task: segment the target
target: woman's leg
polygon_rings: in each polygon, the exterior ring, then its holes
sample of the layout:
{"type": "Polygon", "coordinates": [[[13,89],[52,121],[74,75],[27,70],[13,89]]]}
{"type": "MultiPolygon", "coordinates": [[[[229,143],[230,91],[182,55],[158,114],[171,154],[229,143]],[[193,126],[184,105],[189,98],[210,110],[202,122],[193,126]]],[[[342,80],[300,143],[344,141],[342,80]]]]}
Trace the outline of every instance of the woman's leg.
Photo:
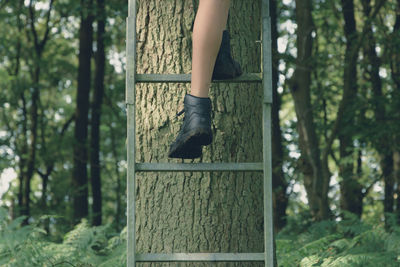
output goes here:
{"type": "Polygon", "coordinates": [[[192,66],[191,89],[191,95],[199,97],[208,97],[210,84],[215,62],[221,43],[222,37],[222,33],[226,26],[229,8],[230,4],[230,0],[200,0],[199,7],[196,16],[193,31],[192,41],[193,43],[192,66]]]}
{"type": "Polygon", "coordinates": [[[208,145],[212,142],[211,119],[211,101],[208,97],[208,94],[215,63],[221,44],[223,32],[226,26],[230,0],[200,0],[199,7],[196,16],[193,32],[192,77],[191,82],[191,94],[185,96],[184,105],[185,118],[180,131],[175,141],[170,145],[169,157],[174,158],[183,158],[192,159],[202,156],[202,146],[208,145]]]}

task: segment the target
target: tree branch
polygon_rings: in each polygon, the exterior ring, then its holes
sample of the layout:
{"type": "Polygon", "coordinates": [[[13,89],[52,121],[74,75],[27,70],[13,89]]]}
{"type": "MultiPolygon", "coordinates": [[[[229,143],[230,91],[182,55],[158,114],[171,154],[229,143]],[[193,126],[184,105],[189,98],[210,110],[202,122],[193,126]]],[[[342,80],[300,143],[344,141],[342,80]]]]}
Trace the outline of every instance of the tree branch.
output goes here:
{"type": "Polygon", "coordinates": [[[365,188],[365,192],[361,193],[363,194],[363,197],[365,197],[377,182],[381,180],[383,177],[383,175],[379,175],[381,176],[377,176],[379,177],[375,179],[369,186],[365,188]]]}
{"type": "Polygon", "coordinates": [[[60,133],[61,137],[63,137],[65,132],[68,128],[70,124],[74,121],[75,117],[75,114],[73,114],[65,123],[62,128],[61,132],[60,133]]]}
{"type": "Polygon", "coordinates": [[[44,46],[48,39],[50,30],[49,22],[50,20],[52,8],[54,1],[55,0],[51,0],[49,5],[49,9],[47,13],[46,22],[46,30],[43,38],[40,43],[40,49],[42,50],[44,46]]]}
{"type": "MultiPolygon", "coordinates": [[[[338,113],[331,134],[327,140],[325,149],[323,150],[322,157],[325,158],[331,153],[332,145],[340,129],[340,125],[343,117],[343,113],[347,105],[347,102],[345,96],[345,91],[344,93],[341,102],[339,106],[338,113]]],[[[371,21],[375,18],[378,13],[380,9],[387,0],[380,0],[376,5],[374,10],[369,18],[366,20],[361,34],[359,35],[354,48],[352,58],[356,57],[361,46],[366,36],[368,28],[370,25],[371,21]]]]}
{"type": "Polygon", "coordinates": [[[29,7],[30,20],[30,24],[32,31],[33,36],[34,38],[34,42],[35,48],[38,52],[39,47],[38,46],[39,42],[38,41],[38,37],[34,22],[35,20],[35,14],[33,6],[33,0],[30,0],[29,7]]]}
{"type": "Polygon", "coordinates": [[[39,42],[39,39],[37,31],[35,25],[35,13],[33,5],[33,0],[30,0],[29,7],[30,20],[30,24],[32,31],[32,32],[34,39],[34,43],[37,54],[40,56],[47,41],[49,36],[50,30],[49,22],[50,22],[52,8],[53,6],[54,0],[50,0],[49,9],[46,15],[46,21],[45,26],[46,24],[46,29],[43,38],[39,42]]]}

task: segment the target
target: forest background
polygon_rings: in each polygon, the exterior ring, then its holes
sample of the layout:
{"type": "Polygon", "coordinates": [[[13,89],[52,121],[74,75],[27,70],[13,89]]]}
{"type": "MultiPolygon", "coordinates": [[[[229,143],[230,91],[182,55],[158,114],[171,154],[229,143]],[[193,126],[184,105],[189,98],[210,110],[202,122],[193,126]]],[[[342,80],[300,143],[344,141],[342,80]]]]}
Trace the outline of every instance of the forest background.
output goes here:
{"type": "MultiPolygon", "coordinates": [[[[273,105],[272,112],[273,200],[278,266],[400,266],[400,0],[274,1],[270,4],[273,59],[273,105]]],[[[125,45],[127,2],[116,0],[0,0],[0,266],[123,266],[126,258],[126,174],[125,45]]],[[[146,174],[138,177],[138,251],[262,251],[262,193],[259,174],[212,174],[196,176],[190,172],[178,175],[146,174]]],[[[198,1],[167,0],[163,1],[138,1],[138,73],[190,73],[191,32],[198,1]]],[[[261,94],[261,85],[231,85],[213,84],[211,90],[214,109],[213,125],[216,141],[199,161],[256,161],[261,159],[261,94]]],[[[186,84],[151,84],[138,86],[136,98],[138,109],[137,162],[167,161],[166,152],[180,125],[174,117],[188,88],[186,84]]],[[[228,23],[233,55],[248,73],[260,73],[260,1],[233,0],[228,23]]]]}

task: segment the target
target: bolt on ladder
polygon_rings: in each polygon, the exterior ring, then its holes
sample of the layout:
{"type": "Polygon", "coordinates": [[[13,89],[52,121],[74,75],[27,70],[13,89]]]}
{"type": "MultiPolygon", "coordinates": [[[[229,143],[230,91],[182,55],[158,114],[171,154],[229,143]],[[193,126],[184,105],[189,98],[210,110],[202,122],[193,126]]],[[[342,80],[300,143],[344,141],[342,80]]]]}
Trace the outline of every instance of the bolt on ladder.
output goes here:
{"type": "Polygon", "coordinates": [[[190,82],[191,78],[190,74],[136,74],[136,0],[129,0],[127,24],[127,35],[126,50],[127,58],[126,81],[127,131],[127,213],[127,267],[135,267],[136,262],[233,262],[264,261],[266,267],[273,267],[273,225],[271,147],[271,119],[272,91],[271,36],[271,27],[269,13],[269,0],[262,0],[261,16],[262,20],[262,73],[248,73],[232,80],[215,82],[262,82],[263,92],[262,106],[263,112],[262,120],[263,140],[263,162],[251,163],[135,163],[135,84],[139,82],[190,82]],[[172,172],[197,171],[259,171],[263,172],[264,222],[264,253],[170,253],[166,254],[152,253],[142,254],[136,253],[135,228],[135,182],[136,172],[145,172],[148,171],[168,171],[172,172]]]}

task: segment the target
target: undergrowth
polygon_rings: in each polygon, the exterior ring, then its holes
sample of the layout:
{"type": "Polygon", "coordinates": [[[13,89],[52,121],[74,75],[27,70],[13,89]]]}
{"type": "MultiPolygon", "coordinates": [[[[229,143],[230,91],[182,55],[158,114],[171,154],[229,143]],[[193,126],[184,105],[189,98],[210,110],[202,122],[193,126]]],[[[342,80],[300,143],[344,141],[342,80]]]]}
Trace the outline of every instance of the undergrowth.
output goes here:
{"type": "Polygon", "coordinates": [[[306,267],[311,266],[354,267],[392,267],[396,267],[400,266],[400,227],[394,223],[385,229],[384,224],[375,225],[362,222],[354,215],[345,212],[343,221],[323,221],[310,224],[299,231],[298,224],[295,222],[290,223],[284,230],[279,233],[276,239],[277,255],[278,265],[286,267],[297,266],[302,266],[306,267]]]}
{"type": "Polygon", "coordinates": [[[125,252],[126,234],[124,230],[118,236],[111,236],[111,228],[107,226],[91,227],[85,219],[73,229],[65,235],[62,243],[49,242],[46,236],[46,231],[34,225],[22,226],[23,219],[25,218],[21,217],[13,221],[7,220],[7,215],[5,210],[0,208],[0,266],[9,267],[20,267],[40,266],[46,267],[57,266],[61,267],[66,266],[77,266],[81,267],[94,266],[104,267],[117,266],[125,266],[126,250],[125,252]]]}
{"type": "MultiPolygon", "coordinates": [[[[363,222],[348,213],[342,221],[325,221],[314,223],[305,223],[297,218],[291,218],[287,227],[278,234],[276,240],[278,265],[283,267],[300,266],[335,266],[339,267],[400,266],[400,228],[394,224],[385,230],[384,225],[374,225],[363,222]]],[[[85,219],[71,231],[64,235],[63,241],[58,243],[49,241],[45,231],[35,225],[22,226],[23,218],[22,217],[12,221],[8,220],[6,211],[0,208],[0,266],[11,267],[46,266],[126,266],[126,231],[124,230],[118,235],[112,235],[110,226],[91,227],[85,219]]]]}

